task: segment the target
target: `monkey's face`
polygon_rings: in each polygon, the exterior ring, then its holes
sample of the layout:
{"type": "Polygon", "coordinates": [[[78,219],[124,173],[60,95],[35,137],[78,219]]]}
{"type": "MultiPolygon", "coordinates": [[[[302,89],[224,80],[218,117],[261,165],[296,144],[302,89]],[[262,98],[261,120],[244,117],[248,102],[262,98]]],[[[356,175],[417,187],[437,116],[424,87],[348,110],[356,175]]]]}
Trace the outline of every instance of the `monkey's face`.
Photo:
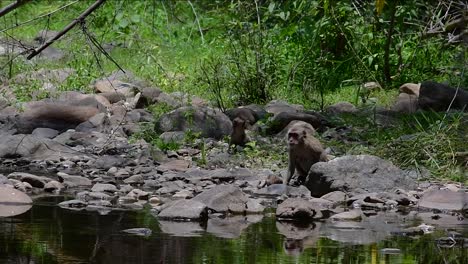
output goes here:
{"type": "Polygon", "coordinates": [[[245,121],[239,118],[236,118],[232,121],[234,130],[241,130],[245,129],[246,123],[245,121]]]}
{"type": "Polygon", "coordinates": [[[290,148],[293,148],[303,143],[304,141],[305,133],[303,130],[304,133],[300,133],[300,132],[294,129],[293,129],[289,131],[287,135],[288,144],[290,148]]]}

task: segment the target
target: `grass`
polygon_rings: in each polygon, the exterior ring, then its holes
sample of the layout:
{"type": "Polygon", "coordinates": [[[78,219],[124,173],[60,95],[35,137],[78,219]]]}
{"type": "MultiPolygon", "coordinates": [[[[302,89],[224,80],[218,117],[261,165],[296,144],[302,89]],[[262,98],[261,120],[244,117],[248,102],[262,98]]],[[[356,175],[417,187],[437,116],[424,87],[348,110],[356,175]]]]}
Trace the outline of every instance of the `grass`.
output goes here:
{"type": "MultiPolygon", "coordinates": [[[[390,106],[398,93],[397,88],[401,83],[371,93],[368,97],[373,98],[363,105],[359,93],[359,85],[375,75],[360,69],[362,65],[354,62],[355,58],[348,58],[340,62],[328,60],[325,54],[313,51],[307,56],[318,56],[316,60],[309,61],[300,74],[311,77],[298,84],[289,82],[287,76],[298,61],[293,55],[304,53],[296,43],[290,43],[283,40],[292,37],[277,29],[285,25],[287,30],[294,29],[287,23],[275,22],[268,32],[262,32],[258,35],[243,35],[248,42],[244,44],[234,41],[227,31],[244,30],[242,18],[233,16],[234,12],[218,7],[195,8],[204,32],[202,40],[198,27],[194,21],[193,11],[185,1],[107,1],[105,5],[93,13],[87,20],[86,30],[102,44],[109,43],[117,44],[110,54],[119,66],[134,73],[138,77],[166,92],[180,91],[210,100],[215,104],[216,95],[207,83],[202,71],[203,67],[212,66],[213,58],[218,59],[222,66],[241,62],[238,71],[227,71],[222,74],[211,74],[209,78],[219,79],[222,98],[229,108],[237,104],[238,91],[232,89],[234,83],[243,77],[232,73],[248,74],[254,78],[264,73],[273,82],[269,91],[272,99],[280,99],[304,105],[308,109],[320,110],[323,101],[323,107],[342,101],[352,102],[359,107],[390,106]],[[266,67],[260,71],[246,62],[257,54],[251,49],[258,49],[266,67]],[[232,52],[233,42],[241,51],[247,49],[246,61],[240,61],[232,52]],[[359,74],[351,79],[341,80],[353,70],[359,74]],[[254,46],[259,36],[263,37],[264,46],[254,46]]],[[[355,143],[345,144],[339,141],[329,141],[324,144],[340,149],[341,154],[374,154],[391,160],[402,167],[428,168],[435,176],[462,181],[467,178],[463,165],[456,160],[455,153],[466,151],[466,134],[461,133],[466,125],[460,121],[463,117],[451,115],[445,118],[439,115],[429,113],[419,115],[399,117],[391,127],[377,127],[373,116],[345,115],[335,123],[353,127],[355,143]]],[[[91,92],[90,83],[115,71],[119,68],[90,44],[81,28],[77,27],[52,45],[65,51],[67,59],[51,62],[41,60],[27,61],[19,57],[8,64],[10,58],[0,57],[1,75],[7,77],[44,68],[50,69],[73,68],[76,72],[57,88],[62,91],[69,90],[91,92]]],[[[461,67],[454,58],[462,51],[460,47],[441,49],[442,44],[437,41],[419,43],[408,41],[404,43],[403,55],[405,60],[412,56],[411,65],[400,79],[417,82],[430,76],[439,81],[451,76],[451,67],[461,67]],[[428,54],[433,71],[422,71],[428,63],[428,54]]],[[[18,39],[29,44],[41,29],[59,30],[75,18],[93,1],[82,1],[52,15],[4,32],[2,37],[18,39]]],[[[43,1],[29,3],[0,19],[1,28],[6,28],[54,10],[72,1],[43,1]]],[[[267,164],[276,160],[281,164],[285,159],[283,152],[273,153],[257,143],[244,153],[250,158],[260,157],[255,164],[267,164]]],[[[153,124],[147,124],[137,136],[163,149],[176,149],[180,145],[161,142],[155,133],[153,124]]],[[[31,94],[42,85],[36,80],[31,80],[27,83],[19,85],[11,84],[18,100],[22,102],[31,100],[31,94]]],[[[156,118],[173,109],[165,105],[156,105],[149,108],[156,118]]],[[[313,41],[318,45],[321,40],[319,31],[313,41]]],[[[241,83],[249,83],[250,79],[243,79],[241,83]]],[[[189,136],[188,141],[197,135],[189,136]]],[[[43,93],[38,98],[48,95],[43,93]]],[[[327,34],[328,38],[334,34],[327,34]]]]}

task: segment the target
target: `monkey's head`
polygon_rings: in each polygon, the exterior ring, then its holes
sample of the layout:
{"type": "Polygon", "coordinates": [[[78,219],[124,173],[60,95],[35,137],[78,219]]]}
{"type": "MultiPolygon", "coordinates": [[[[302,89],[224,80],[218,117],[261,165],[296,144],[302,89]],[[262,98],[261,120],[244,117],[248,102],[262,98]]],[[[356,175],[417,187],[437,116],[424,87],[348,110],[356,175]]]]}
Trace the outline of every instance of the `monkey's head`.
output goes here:
{"type": "Polygon", "coordinates": [[[304,143],[304,139],[307,137],[307,133],[306,130],[302,129],[292,128],[288,131],[287,136],[287,138],[288,144],[290,148],[293,148],[299,145],[304,143]]]}
{"type": "Polygon", "coordinates": [[[247,128],[247,124],[249,123],[244,120],[240,118],[236,118],[232,121],[233,129],[234,130],[243,130],[247,128]]]}

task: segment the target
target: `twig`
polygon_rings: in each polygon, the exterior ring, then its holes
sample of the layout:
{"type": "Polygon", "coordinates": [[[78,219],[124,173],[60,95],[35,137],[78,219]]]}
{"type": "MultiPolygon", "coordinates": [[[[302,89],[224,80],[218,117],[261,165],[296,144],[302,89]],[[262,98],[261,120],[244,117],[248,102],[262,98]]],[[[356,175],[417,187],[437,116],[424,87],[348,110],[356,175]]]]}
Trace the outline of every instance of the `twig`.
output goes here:
{"type": "Polygon", "coordinates": [[[9,5],[5,7],[0,10],[0,17],[4,16],[5,15],[29,1],[31,0],[17,0],[16,2],[12,3],[9,5]]]}
{"type": "Polygon", "coordinates": [[[195,16],[195,19],[197,23],[199,30],[201,36],[202,44],[204,44],[204,38],[202,30],[200,24],[197,14],[193,5],[191,2],[192,1],[188,1],[189,5],[190,5],[195,16]]]}
{"type": "Polygon", "coordinates": [[[61,37],[74,27],[78,22],[82,21],[90,14],[105,2],[105,0],[98,0],[92,5],[77,18],[72,22],[69,24],[61,31],[56,35],[47,41],[41,46],[35,49],[27,58],[29,60],[33,58],[61,37]]]}
{"type": "Polygon", "coordinates": [[[16,28],[23,25],[28,24],[37,20],[44,17],[49,16],[61,10],[66,8],[71,5],[76,3],[80,0],[76,0],[76,1],[69,3],[50,12],[39,16],[26,21],[15,25],[5,29],[1,30],[0,33],[16,28]]]}

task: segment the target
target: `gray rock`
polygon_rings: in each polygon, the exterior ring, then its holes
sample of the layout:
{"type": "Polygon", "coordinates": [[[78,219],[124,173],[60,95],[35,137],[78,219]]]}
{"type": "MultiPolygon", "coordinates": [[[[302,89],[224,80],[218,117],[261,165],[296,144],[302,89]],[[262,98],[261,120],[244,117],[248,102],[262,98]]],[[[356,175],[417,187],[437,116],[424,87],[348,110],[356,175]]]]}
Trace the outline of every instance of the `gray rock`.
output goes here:
{"type": "Polygon", "coordinates": [[[230,135],[232,128],[232,123],[226,115],[219,110],[206,107],[198,107],[188,106],[186,107],[182,107],[163,115],[158,121],[156,125],[157,129],[161,132],[174,131],[186,131],[190,130],[195,133],[200,132],[202,137],[206,137],[220,139],[227,135],[230,135]]]}
{"type": "Polygon", "coordinates": [[[179,200],[172,202],[165,207],[157,216],[162,219],[181,220],[200,220],[207,217],[207,207],[204,203],[193,200],[179,200]]]}
{"type": "Polygon", "coordinates": [[[80,176],[69,175],[65,173],[61,172],[58,172],[57,175],[60,182],[65,186],[71,188],[75,187],[79,187],[92,186],[92,182],[90,179],[80,176]]]}
{"type": "Polygon", "coordinates": [[[130,228],[132,229],[127,229],[120,231],[122,232],[133,235],[145,237],[150,237],[152,233],[152,230],[147,228],[130,228]]]}
{"type": "Polygon", "coordinates": [[[159,137],[162,141],[166,143],[175,142],[180,143],[181,141],[182,143],[185,138],[185,132],[181,131],[166,131],[168,132],[163,132],[159,137]]]}
{"type": "Polygon", "coordinates": [[[38,176],[32,174],[20,172],[15,172],[8,175],[8,178],[20,180],[20,181],[29,183],[32,186],[38,188],[44,188],[44,185],[48,182],[52,180],[46,177],[38,176]]]}
{"type": "Polygon", "coordinates": [[[452,211],[463,211],[468,212],[468,193],[464,192],[455,192],[448,190],[433,190],[424,194],[420,200],[418,206],[423,208],[430,209],[435,209],[445,211],[445,210],[452,211]]]}
{"type": "Polygon", "coordinates": [[[264,209],[265,211],[265,206],[264,206],[257,200],[253,199],[249,199],[249,200],[246,204],[247,207],[246,212],[249,213],[263,213],[264,209]]]}
{"type": "Polygon", "coordinates": [[[299,198],[288,198],[282,203],[278,207],[276,211],[276,216],[281,219],[318,219],[322,218],[321,209],[312,203],[307,200],[299,198]]]}
{"type": "Polygon", "coordinates": [[[13,188],[0,185],[0,217],[8,217],[21,214],[29,210],[32,206],[32,201],[30,197],[24,193],[20,191],[13,188]]]}
{"type": "Polygon", "coordinates": [[[244,208],[245,212],[245,205],[248,201],[248,197],[241,191],[241,189],[232,185],[219,185],[211,189],[204,191],[192,199],[193,200],[201,202],[207,205],[208,208],[213,210],[217,212],[229,212],[231,207],[233,209],[238,208],[244,208]]]}
{"type": "Polygon", "coordinates": [[[133,175],[129,177],[122,181],[124,181],[124,183],[131,184],[144,184],[144,180],[143,176],[138,174],[139,175],[133,175]]]}
{"type": "Polygon", "coordinates": [[[320,196],[333,191],[360,192],[379,192],[390,191],[396,188],[412,189],[416,186],[415,181],[400,169],[390,162],[374,156],[366,155],[350,155],[336,158],[328,162],[320,162],[313,165],[310,170],[305,184],[311,192],[313,196],[320,196]]]}
{"type": "Polygon", "coordinates": [[[64,186],[59,182],[54,180],[49,182],[44,185],[44,191],[49,192],[58,192],[64,188],[64,186]]]}
{"type": "Polygon", "coordinates": [[[0,203],[23,204],[32,204],[32,201],[30,197],[24,193],[20,191],[13,188],[7,187],[3,185],[0,185],[0,203]]]}
{"type": "Polygon", "coordinates": [[[339,102],[329,106],[325,109],[326,112],[334,114],[350,113],[354,113],[358,111],[357,110],[356,107],[352,104],[348,102],[339,102]]]}
{"type": "Polygon", "coordinates": [[[96,183],[92,188],[91,190],[94,192],[105,192],[114,193],[118,191],[117,187],[115,185],[111,184],[96,183]]]}
{"type": "Polygon", "coordinates": [[[301,186],[296,187],[283,184],[273,184],[254,192],[258,195],[265,196],[277,196],[286,195],[290,197],[294,197],[311,198],[310,192],[306,187],[301,185],[301,186]]]}
{"type": "Polygon", "coordinates": [[[190,165],[190,162],[186,160],[180,159],[176,159],[178,160],[174,160],[163,163],[159,166],[158,165],[157,170],[165,172],[168,171],[183,172],[187,171],[190,165]]]}
{"type": "Polygon", "coordinates": [[[288,112],[295,113],[304,110],[304,107],[300,105],[292,105],[284,101],[278,100],[272,100],[265,106],[265,110],[269,113],[276,115],[282,112],[288,112]]]}
{"type": "Polygon", "coordinates": [[[361,210],[359,210],[355,209],[357,210],[353,210],[346,212],[339,213],[334,215],[329,218],[336,221],[360,221],[362,218],[362,214],[361,210]]]}
{"type": "Polygon", "coordinates": [[[267,134],[276,134],[280,132],[284,129],[293,121],[303,121],[312,125],[316,129],[321,128],[326,121],[320,114],[312,112],[303,113],[301,112],[282,112],[277,114],[268,122],[269,126],[266,131],[267,134]]]}
{"type": "Polygon", "coordinates": [[[0,138],[0,158],[9,157],[22,157],[46,161],[47,160],[57,160],[69,158],[76,156],[83,156],[83,154],[70,148],[56,141],[45,138],[40,138],[30,135],[16,134],[18,135],[7,135],[0,138]]]}
{"type": "Polygon", "coordinates": [[[31,134],[37,137],[42,138],[47,138],[51,139],[57,136],[59,133],[57,130],[48,128],[37,128],[33,130],[31,134]]]}
{"type": "Polygon", "coordinates": [[[87,203],[80,200],[68,200],[63,202],[62,202],[57,205],[61,207],[62,208],[83,208],[87,206],[87,203]]]}
{"type": "Polygon", "coordinates": [[[346,193],[345,193],[341,191],[336,191],[325,194],[320,198],[327,200],[328,200],[334,203],[342,203],[346,201],[346,197],[347,197],[346,193]]]}

